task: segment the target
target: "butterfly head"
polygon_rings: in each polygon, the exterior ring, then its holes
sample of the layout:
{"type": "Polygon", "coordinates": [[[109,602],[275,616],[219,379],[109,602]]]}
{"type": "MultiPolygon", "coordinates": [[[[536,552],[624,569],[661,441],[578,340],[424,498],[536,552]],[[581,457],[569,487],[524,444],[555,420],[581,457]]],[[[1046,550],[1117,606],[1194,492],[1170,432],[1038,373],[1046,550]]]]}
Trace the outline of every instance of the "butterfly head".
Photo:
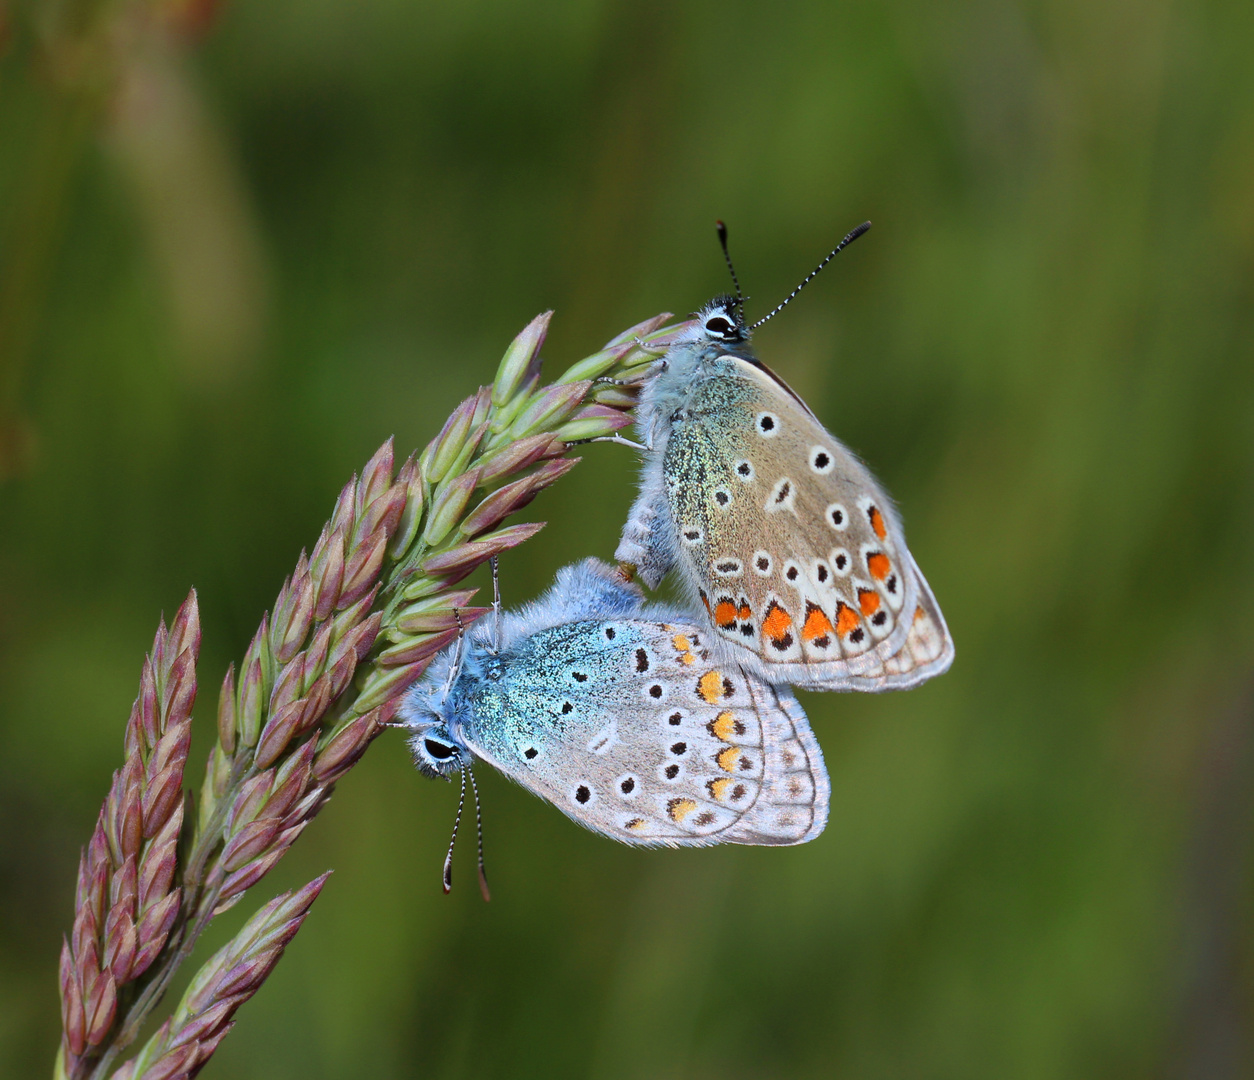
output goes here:
{"type": "Polygon", "coordinates": [[[415,766],[428,778],[447,778],[461,770],[465,761],[466,749],[451,738],[443,724],[434,724],[425,731],[411,735],[409,743],[415,766]]]}
{"type": "Polygon", "coordinates": [[[723,295],[711,300],[696,313],[694,333],[710,345],[735,345],[745,343],[750,335],[743,317],[741,300],[729,295],[723,295]]]}
{"type": "Polygon", "coordinates": [[[395,725],[405,730],[415,766],[427,777],[448,779],[470,760],[470,751],[453,731],[449,721],[452,714],[449,688],[441,677],[430,672],[404,695],[395,725]]]}

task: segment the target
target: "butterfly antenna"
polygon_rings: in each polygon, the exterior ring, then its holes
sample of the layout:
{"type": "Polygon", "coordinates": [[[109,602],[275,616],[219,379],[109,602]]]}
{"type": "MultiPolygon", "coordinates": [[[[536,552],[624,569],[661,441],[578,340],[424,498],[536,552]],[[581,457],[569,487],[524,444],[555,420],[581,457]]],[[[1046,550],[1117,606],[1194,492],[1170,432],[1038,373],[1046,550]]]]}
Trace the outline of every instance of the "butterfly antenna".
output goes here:
{"type": "Polygon", "coordinates": [[[483,834],[481,808],[481,803],[476,780],[471,766],[468,761],[463,771],[469,775],[475,802],[476,823],[478,854],[478,875],[481,892],[484,901],[489,903],[491,898],[487,880],[483,849],[483,834]]]}
{"type": "Polygon", "coordinates": [[[443,867],[442,880],[443,891],[446,895],[451,891],[452,883],[452,863],[454,848],[458,833],[464,806],[466,787],[466,768],[463,764],[461,771],[461,782],[458,806],[455,818],[452,834],[443,867]]]}
{"type": "Polygon", "coordinates": [[[502,641],[501,632],[501,623],[502,609],[500,593],[498,556],[493,555],[490,560],[493,588],[494,641],[493,651],[499,653],[502,641]]]}
{"type": "Polygon", "coordinates": [[[724,221],[716,220],[716,228],[727,266],[731,275],[736,292],[738,306],[743,314],[744,299],[735,269],[729,253],[728,244],[728,231],[724,221]]]}
{"type": "Polygon", "coordinates": [[[753,324],[748,329],[752,331],[776,315],[829,263],[833,257],[871,228],[871,221],[866,221],[847,234],[842,240],[794,290],[773,310],[767,315],[753,324]]]}

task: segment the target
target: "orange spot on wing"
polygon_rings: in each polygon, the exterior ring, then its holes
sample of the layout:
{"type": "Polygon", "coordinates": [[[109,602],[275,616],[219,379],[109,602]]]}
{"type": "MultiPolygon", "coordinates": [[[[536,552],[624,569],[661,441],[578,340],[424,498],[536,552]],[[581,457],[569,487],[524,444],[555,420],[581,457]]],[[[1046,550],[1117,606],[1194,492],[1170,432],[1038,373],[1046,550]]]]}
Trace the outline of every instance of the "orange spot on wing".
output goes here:
{"type": "Polygon", "coordinates": [[[668,802],[668,813],[672,820],[681,824],[685,817],[697,809],[697,804],[694,800],[686,798],[676,798],[668,802]]]}
{"type": "Polygon", "coordinates": [[[682,654],[681,659],[682,663],[686,665],[690,665],[696,662],[696,656],[691,652],[686,652],[682,654]]]}
{"type": "Polygon", "coordinates": [[[736,722],[734,713],[725,710],[719,713],[715,720],[710,723],[709,728],[711,734],[723,741],[730,741],[732,736],[735,732],[736,722]]]}
{"type": "Polygon", "coordinates": [[[716,703],[722,695],[723,687],[723,677],[721,672],[712,669],[704,674],[698,681],[698,693],[709,704],[716,703]]]}
{"type": "Polygon", "coordinates": [[[738,610],[738,617],[741,622],[747,621],[751,618],[752,612],[748,604],[742,602],[738,610]]]}
{"type": "Polygon", "coordinates": [[[880,512],[876,507],[872,506],[868,512],[870,522],[875,533],[882,541],[886,536],[886,527],[882,516],[880,512]]]}
{"type": "Polygon", "coordinates": [[[739,758],[741,754],[740,749],[734,746],[728,746],[717,754],[715,760],[719,767],[724,771],[730,773],[734,773],[739,758]]]}
{"type": "Polygon", "coordinates": [[[914,621],[918,621],[923,619],[926,617],[926,613],[922,607],[917,607],[915,613],[913,617],[914,621]]]}
{"type": "Polygon", "coordinates": [[[855,611],[843,602],[838,602],[837,609],[836,630],[839,635],[846,636],[859,626],[859,621],[855,611]]]}
{"type": "Polygon", "coordinates": [[[859,604],[863,615],[868,617],[876,613],[880,607],[880,598],[878,594],[871,590],[867,590],[859,589],[858,594],[859,604]]]}
{"type": "Polygon", "coordinates": [[[683,634],[677,634],[672,638],[674,648],[679,652],[685,652],[691,649],[691,644],[688,637],[683,634]]]}
{"type": "Polygon", "coordinates": [[[762,625],[762,629],[765,634],[774,639],[779,640],[786,636],[792,625],[792,620],[788,613],[776,603],[772,602],[762,625]]]}
{"type": "Polygon", "coordinates": [[[734,628],[737,618],[737,611],[735,603],[729,600],[720,600],[715,608],[713,617],[715,624],[721,629],[729,629],[734,628]]]}
{"type": "Polygon", "coordinates": [[[868,569],[872,576],[877,580],[884,580],[888,575],[891,569],[891,563],[887,555],[879,552],[867,555],[867,563],[868,569]]]}
{"type": "Polygon", "coordinates": [[[831,622],[823,611],[817,605],[809,605],[802,631],[803,638],[809,642],[830,632],[833,628],[831,622]]]}
{"type": "Polygon", "coordinates": [[[734,783],[733,779],[729,777],[725,777],[709,781],[706,788],[714,799],[721,801],[725,792],[728,787],[734,783]]]}

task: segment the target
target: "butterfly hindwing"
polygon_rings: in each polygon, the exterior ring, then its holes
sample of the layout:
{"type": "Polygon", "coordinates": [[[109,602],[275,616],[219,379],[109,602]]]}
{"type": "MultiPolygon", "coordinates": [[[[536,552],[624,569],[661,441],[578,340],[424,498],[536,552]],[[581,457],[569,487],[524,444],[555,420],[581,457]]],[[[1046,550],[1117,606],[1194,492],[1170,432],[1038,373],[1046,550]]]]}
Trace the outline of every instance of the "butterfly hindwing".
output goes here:
{"type": "Polygon", "coordinates": [[[725,843],[796,844],[816,837],[825,825],[830,789],[821,753],[796,699],[735,665],[723,662],[709,649],[710,632],[677,612],[619,604],[614,612],[604,612],[606,568],[591,560],[560,575],[558,587],[522,616],[509,616],[503,646],[494,654],[477,640],[450,689],[441,690],[439,669],[415,692],[415,702],[428,694],[422,713],[445,723],[451,739],[590,829],[632,845],[685,846],[725,843]]]}

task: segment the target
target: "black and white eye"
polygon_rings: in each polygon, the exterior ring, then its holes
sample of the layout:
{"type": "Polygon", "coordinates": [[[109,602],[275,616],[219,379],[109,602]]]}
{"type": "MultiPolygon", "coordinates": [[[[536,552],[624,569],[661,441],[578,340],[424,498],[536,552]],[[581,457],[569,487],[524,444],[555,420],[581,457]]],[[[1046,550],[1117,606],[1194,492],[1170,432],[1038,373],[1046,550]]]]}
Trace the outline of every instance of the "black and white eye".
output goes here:
{"type": "Polygon", "coordinates": [[[761,412],[755,418],[755,426],[760,435],[766,438],[774,437],[780,431],[780,423],[779,419],[775,414],[768,412],[761,412]]]}
{"type": "Polygon", "coordinates": [[[829,562],[837,574],[841,576],[847,575],[851,569],[851,561],[850,556],[847,550],[843,548],[837,548],[832,551],[829,557],[829,562]]]}
{"type": "Polygon", "coordinates": [[[706,330],[715,335],[722,337],[726,337],[730,335],[733,329],[733,324],[725,317],[721,315],[717,315],[707,320],[705,324],[706,330]]]}
{"type": "Polygon", "coordinates": [[[755,572],[760,576],[767,577],[773,572],[773,561],[769,553],[761,550],[754,552],[751,562],[755,572]]]}
{"type": "Polygon", "coordinates": [[[584,782],[576,785],[570,793],[570,798],[576,803],[582,806],[586,805],[594,799],[595,795],[594,791],[588,783],[584,782]]]}
{"type": "Polygon", "coordinates": [[[698,526],[690,525],[682,528],[681,533],[684,542],[689,545],[696,545],[701,543],[703,539],[703,530],[698,526]]]}
{"type": "Polygon", "coordinates": [[[825,515],[826,519],[832,528],[838,531],[843,531],[848,528],[849,519],[847,510],[841,503],[833,503],[826,508],[825,515]]]}
{"type": "Polygon", "coordinates": [[[826,447],[815,446],[810,449],[810,466],[813,472],[820,475],[825,475],[831,472],[834,466],[834,459],[831,453],[826,447]]]}
{"type": "Polygon", "coordinates": [[[745,459],[735,461],[733,467],[736,475],[742,482],[747,483],[752,481],[755,476],[755,471],[751,462],[745,459]]]}
{"type": "Polygon", "coordinates": [[[450,742],[438,738],[426,737],[423,741],[423,748],[430,757],[437,761],[444,761],[459,754],[458,748],[450,742]]]}
{"type": "Polygon", "coordinates": [[[716,504],[720,509],[725,508],[731,503],[732,497],[731,493],[726,487],[720,487],[715,489],[713,496],[716,504]]]}

